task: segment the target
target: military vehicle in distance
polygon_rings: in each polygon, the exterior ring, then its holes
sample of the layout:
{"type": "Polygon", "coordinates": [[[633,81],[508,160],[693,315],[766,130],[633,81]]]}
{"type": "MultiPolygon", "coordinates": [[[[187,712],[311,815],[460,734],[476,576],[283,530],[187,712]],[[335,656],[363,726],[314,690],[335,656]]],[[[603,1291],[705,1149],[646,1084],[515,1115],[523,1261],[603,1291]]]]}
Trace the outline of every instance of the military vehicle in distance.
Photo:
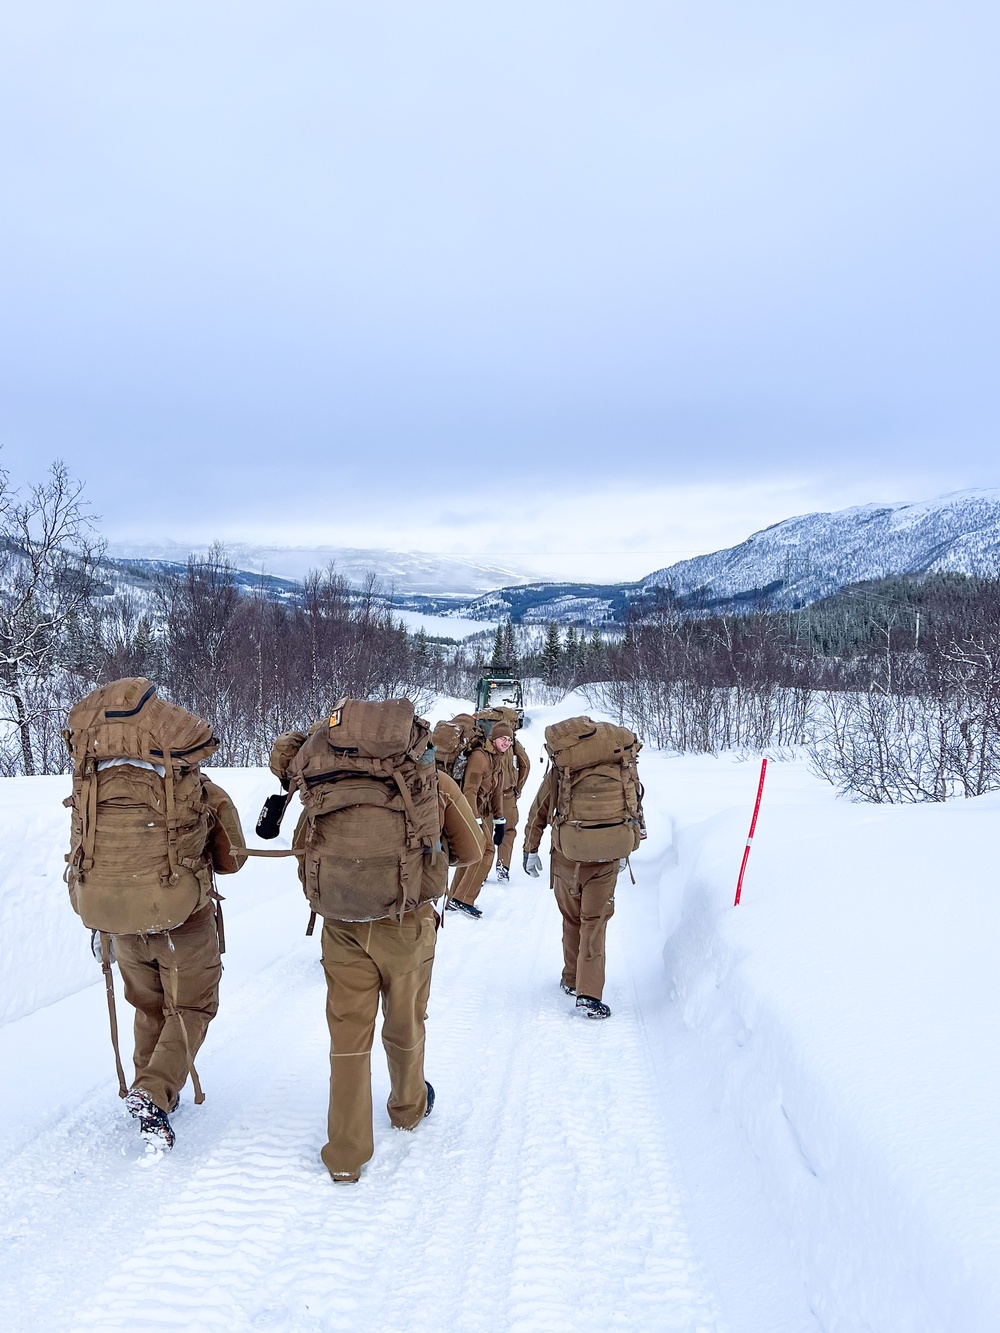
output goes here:
{"type": "Polygon", "coordinates": [[[521,681],[508,669],[501,669],[479,679],[477,687],[476,706],[476,714],[495,707],[511,708],[517,712],[520,726],[524,725],[523,689],[521,681]]]}

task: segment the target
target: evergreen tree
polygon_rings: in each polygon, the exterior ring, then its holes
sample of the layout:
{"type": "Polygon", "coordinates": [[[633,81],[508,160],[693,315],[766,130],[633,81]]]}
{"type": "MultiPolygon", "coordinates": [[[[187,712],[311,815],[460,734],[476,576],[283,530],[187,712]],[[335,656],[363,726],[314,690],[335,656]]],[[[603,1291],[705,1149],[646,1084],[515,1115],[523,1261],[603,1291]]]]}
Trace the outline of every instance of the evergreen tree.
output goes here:
{"type": "Polygon", "coordinates": [[[515,635],[510,617],[508,617],[504,626],[504,637],[503,648],[505,660],[516,674],[518,667],[518,655],[515,635]]]}
{"type": "Polygon", "coordinates": [[[496,629],[490,665],[490,671],[496,674],[504,664],[504,630],[502,624],[498,624],[496,629]]]}
{"type": "Polygon", "coordinates": [[[562,663],[562,652],[558,625],[554,622],[550,622],[547,629],[546,638],[542,656],[542,676],[546,684],[554,684],[562,663]]]}
{"type": "Polygon", "coordinates": [[[603,673],[607,663],[607,646],[599,629],[594,627],[586,656],[586,664],[591,673],[596,673],[596,679],[604,679],[603,673]]]}

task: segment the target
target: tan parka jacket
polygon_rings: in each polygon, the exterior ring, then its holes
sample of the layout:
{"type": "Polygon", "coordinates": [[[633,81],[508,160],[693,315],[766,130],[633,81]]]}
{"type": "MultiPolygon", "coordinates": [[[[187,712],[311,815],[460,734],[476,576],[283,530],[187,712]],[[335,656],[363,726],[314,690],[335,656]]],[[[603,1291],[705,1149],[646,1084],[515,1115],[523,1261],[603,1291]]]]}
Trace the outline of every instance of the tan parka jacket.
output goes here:
{"type": "Polygon", "coordinates": [[[207,850],[211,857],[214,870],[222,874],[231,874],[241,869],[247,859],[246,854],[233,853],[232,848],[246,846],[239,815],[233,802],[224,789],[205,778],[205,798],[212,811],[213,819],[208,841],[207,850]]]}
{"type": "Polygon", "coordinates": [[[469,755],[462,781],[462,792],[477,818],[503,817],[503,756],[488,742],[473,749],[469,755]]]}

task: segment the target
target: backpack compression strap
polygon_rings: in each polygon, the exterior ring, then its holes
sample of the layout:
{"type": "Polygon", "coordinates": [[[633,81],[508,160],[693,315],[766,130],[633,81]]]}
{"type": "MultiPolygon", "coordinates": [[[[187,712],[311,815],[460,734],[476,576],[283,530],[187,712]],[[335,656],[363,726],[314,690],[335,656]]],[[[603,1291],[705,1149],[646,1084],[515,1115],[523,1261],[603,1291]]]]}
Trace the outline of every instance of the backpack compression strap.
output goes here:
{"type": "Polygon", "coordinates": [[[75,853],[76,869],[81,876],[93,867],[96,836],[96,822],[98,798],[96,757],[90,753],[90,732],[83,734],[83,746],[75,758],[75,773],[80,782],[79,814],[81,821],[81,839],[75,853]]]}
{"type": "Polygon", "coordinates": [[[165,802],[167,837],[167,854],[170,884],[176,884],[179,878],[176,841],[178,823],[177,819],[174,793],[173,756],[169,748],[164,748],[163,755],[165,802]]]}

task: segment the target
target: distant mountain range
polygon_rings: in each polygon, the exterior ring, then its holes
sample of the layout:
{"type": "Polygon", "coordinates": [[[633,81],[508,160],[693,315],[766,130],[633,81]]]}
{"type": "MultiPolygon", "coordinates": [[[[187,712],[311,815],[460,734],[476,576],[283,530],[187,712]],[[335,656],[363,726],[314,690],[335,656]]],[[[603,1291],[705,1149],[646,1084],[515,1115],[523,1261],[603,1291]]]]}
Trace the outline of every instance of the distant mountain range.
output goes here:
{"type": "Polygon", "coordinates": [[[649,601],[660,590],[668,590],[691,611],[739,612],[755,608],[790,609],[813,602],[853,583],[895,575],[921,575],[944,571],[1000,576],[1000,489],[959,491],[930,501],[864,505],[830,513],[816,513],[788,519],[751,535],[740,545],[661,568],[638,582],[606,585],[535,582],[496,589],[463,603],[437,598],[411,599],[414,610],[492,621],[509,617],[516,623],[580,623],[599,626],[621,623],[629,607],[649,601]]]}
{"type": "MultiPolygon", "coordinates": [[[[108,594],[128,588],[143,593],[150,591],[158,575],[183,573],[188,562],[155,559],[114,557],[107,554],[98,567],[98,576],[108,594]]],[[[293,600],[301,594],[301,582],[238,568],[234,572],[235,585],[243,592],[248,593],[263,590],[271,600],[293,600]]]]}
{"type": "Polygon", "coordinates": [[[744,607],[763,601],[772,608],[788,609],[814,601],[852,583],[894,575],[948,572],[993,576],[1000,574],[1000,489],[978,489],[953,493],[925,502],[864,505],[830,513],[816,513],[789,519],[755,533],[736,547],[681,562],[655,572],[642,581],[642,589],[669,588],[680,597],[723,607],[744,607]]]}
{"type": "MultiPolygon", "coordinates": [[[[227,542],[225,549],[233,564],[246,571],[262,573],[284,580],[301,581],[310,570],[326,568],[332,562],[340,575],[359,588],[373,572],[389,591],[399,594],[442,594],[475,595],[503,585],[516,585],[537,577],[515,566],[494,564],[458,555],[447,556],[379,549],[344,548],[331,546],[305,547],[266,546],[227,542]]],[[[185,563],[192,548],[190,544],[166,541],[161,543],[117,542],[109,544],[108,553],[112,558],[149,562],[185,563]]]]}
{"type": "MultiPolygon", "coordinates": [[[[794,609],[829,595],[850,584],[896,575],[920,576],[941,571],[1000,577],[1000,492],[1000,488],[955,492],[930,501],[875,504],[790,518],[753,534],[737,546],[670,565],[634,583],[603,584],[532,581],[524,574],[457,557],[337,548],[226,547],[233,562],[248,571],[243,581],[259,586],[261,569],[273,597],[294,596],[297,578],[331,560],[354,586],[361,586],[369,572],[377,573],[399,609],[489,623],[508,619],[519,624],[572,623],[596,626],[621,624],[630,608],[640,609],[664,589],[691,611],[739,612],[755,608],[794,609]]],[[[188,548],[173,544],[140,547],[117,544],[108,550],[120,566],[131,567],[141,579],[187,558],[188,548]]]]}

